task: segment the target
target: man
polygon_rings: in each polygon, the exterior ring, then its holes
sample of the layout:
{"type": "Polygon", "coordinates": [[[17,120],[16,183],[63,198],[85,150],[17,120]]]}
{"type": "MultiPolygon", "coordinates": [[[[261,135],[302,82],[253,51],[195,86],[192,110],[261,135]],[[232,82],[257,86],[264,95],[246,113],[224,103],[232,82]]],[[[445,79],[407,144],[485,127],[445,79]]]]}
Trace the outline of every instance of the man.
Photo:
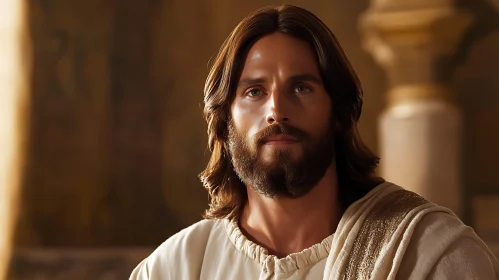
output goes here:
{"type": "Polygon", "coordinates": [[[430,203],[419,196],[383,180],[374,174],[379,160],[360,139],[356,126],[361,114],[362,92],[357,78],[333,34],[321,21],[308,11],[292,6],[280,6],[262,9],[248,16],[237,26],[224,43],[215,60],[205,85],[205,115],[208,123],[209,145],[212,155],[207,167],[200,176],[212,199],[204,220],[172,236],[134,270],[130,279],[434,279],[496,279],[499,275],[498,262],[480,239],[447,209],[430,203]]]}

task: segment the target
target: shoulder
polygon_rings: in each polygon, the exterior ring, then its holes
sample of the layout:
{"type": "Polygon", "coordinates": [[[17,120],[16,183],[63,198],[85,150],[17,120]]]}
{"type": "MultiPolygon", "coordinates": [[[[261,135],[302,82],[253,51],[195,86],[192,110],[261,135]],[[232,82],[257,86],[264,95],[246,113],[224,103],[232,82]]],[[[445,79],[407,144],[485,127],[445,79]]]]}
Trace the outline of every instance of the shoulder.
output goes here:
{"type": "Polygon", "coordinates": [[[414,216],[412,214],[419,212],[421,209],[428,208],[431,204],[421,196],[413,192],[407,190],[399,186],[389,182],[385,182],[377,186],[362,198],[352,205],[351,209],[347,209],[346,215],[348,215],[355,217],[357,215],[366,217],[364,224],[365,226],[374,221],[378,223],[383,222],[393,225],[397,225],[402,222],[405,218],[414,216]]]}
{"type": "MultiPolygon", "coordinates": [[[[176,279],[175,275],[179,273],[186,264],[192,266],[201,265],[205,250],[211,238],[217,236],[224,234],[224,225],[222,220],[202,220],[182,230],[169,238],[164,242],[150,255],[138,265],[132,273],[131,279],[135,280],[158,279],[176,279]]],[[[188,269],[193,270],[190,266],[188,269]]]]}
{"type": "Polygon", "coordinates": [[[401,273],[407,273],[405,278],[409,279],[424,272],[426,275],[425,279],[454,279],[462,277],[469,279],[496,279],[499,275],[499,269],[497,261],[483,241],[479,238],[471,227],[467,226],[456,216],[450,212],[436,211],[424,215],[415,227],[400,267],[401,273]]]}
{"type": "Polygon", "coordinates": [[[166,240],[163,244],[161,244],[155,252],[159,252],[160,253],[164,251],[181,250],[184,248],[192,247],[196,247],[205,243],[213,232],[221,232],[224,228],[222,220],[202,220],[180,231],[166,240]]]}

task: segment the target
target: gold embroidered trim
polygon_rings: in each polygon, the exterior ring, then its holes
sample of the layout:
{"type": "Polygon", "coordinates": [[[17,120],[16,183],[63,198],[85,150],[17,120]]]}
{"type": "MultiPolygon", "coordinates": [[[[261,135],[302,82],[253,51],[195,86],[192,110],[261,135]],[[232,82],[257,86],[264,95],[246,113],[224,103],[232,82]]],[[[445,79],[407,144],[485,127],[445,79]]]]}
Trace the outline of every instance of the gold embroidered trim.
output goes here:
{"type": "Polygon", "coordinates": [[[412,192],[404,190],[399,190],[387,195],[383,200],[377,203],[370,212],[363,223],[356,239],[355,240],[348,260],[343,279],[347,280],[356,279],[369,279],[374,268],[375,263],[382,248],[386,246],[395,231],[409,211],[428,202],[422,198],[422,197],[412,192]]]}

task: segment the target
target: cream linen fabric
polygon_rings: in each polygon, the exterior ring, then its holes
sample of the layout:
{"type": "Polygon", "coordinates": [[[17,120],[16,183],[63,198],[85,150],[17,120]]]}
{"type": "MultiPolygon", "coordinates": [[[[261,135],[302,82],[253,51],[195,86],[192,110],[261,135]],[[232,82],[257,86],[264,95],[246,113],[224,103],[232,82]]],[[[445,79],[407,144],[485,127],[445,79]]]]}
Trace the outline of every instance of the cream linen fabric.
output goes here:
{"type": "Polygon", "coordinates": [[[465,226],[450,210],[425,201],[420,197],[393,184],[386,182],[377,187],[360,200],[351,205],[343,215],[333,239],[332,249],[328,257],[323,280],[337,279],[448,279],[499,279],[499,266],[497,260],[470,227],[465,226]]]}
{"type": "Polygon", "coordinates": [[[388,182],[380,185],[361,199],[350,206],[344,214],[335,233],[312,247],[280,259],[267,253],[267,250],[247,239],[238,228],[236,223],[225,220],[203,220],[169,238],[148,257],[139,264],[132,273],[130,280],[209,279],[402,279],[499,279],[499,267],[497,261],[473,230],[465,225],[447,209],[427,202],[420,197],[388,182]]]}
{"type": "Polygon", "coordinates": [[[241,232],[235,223],[224,220],[205,220],[183,230],[166,241],[134,270],[130,278],[134,280],[200,279],[318,279],[322,279],[326,261],[329,253],[332,240],[332,235],[321,242],[301,252],[293,254],[281,259],[268,254],[267,250],[247,239],[241,232]]]}

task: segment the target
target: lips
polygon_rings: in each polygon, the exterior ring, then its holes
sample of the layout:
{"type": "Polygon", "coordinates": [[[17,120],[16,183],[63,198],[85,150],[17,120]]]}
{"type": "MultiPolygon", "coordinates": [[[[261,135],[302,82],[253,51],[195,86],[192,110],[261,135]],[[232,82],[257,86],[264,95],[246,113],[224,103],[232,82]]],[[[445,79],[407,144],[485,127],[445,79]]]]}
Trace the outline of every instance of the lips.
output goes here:
{"type": "Polygon", "coordinates": [[[290,135],[284,134],[277,134],[279,135],[274,135],[266,137],[263,142],[266,144],[281,143],[292,143],[300,141],[296,138],[290,135]]]}

